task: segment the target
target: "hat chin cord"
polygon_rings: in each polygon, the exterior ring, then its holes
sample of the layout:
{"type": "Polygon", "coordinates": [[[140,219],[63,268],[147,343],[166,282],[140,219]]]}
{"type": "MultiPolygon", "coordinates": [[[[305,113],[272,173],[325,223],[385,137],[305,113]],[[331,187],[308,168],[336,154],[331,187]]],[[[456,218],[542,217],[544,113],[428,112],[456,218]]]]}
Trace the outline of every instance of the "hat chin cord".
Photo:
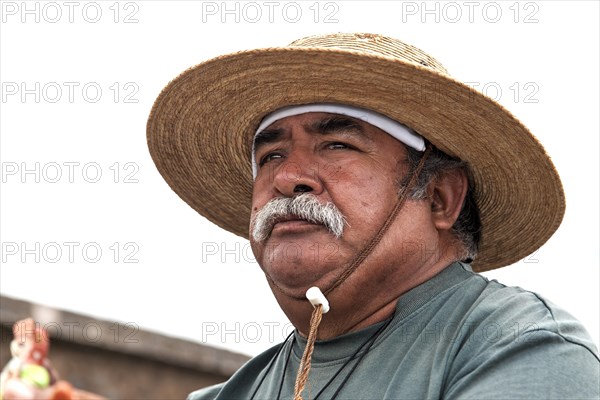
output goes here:
{"type": "Polygon", "coordinates": [[[404,205],[421,172],[428,157],[432,149],[431,144],[428,144],[425,151],[409,181],[388,217],[378,231],[369,242],[337,279],[323,294],[320,289],[316,287],[312,287],[307,291],[306,296],[313,306],[313,310],[310,321],[310,327],[306,346],[303,353],[295,382],[294,395],[294,400],[303,400],[301,395],[306,385],[311,367],[311,360],[314,349],[318,328],[321,322],[323,315],[329,311],[329,305],[326,296],[348,279],[369,255],[379,243],[389,228],[404,205]]]}

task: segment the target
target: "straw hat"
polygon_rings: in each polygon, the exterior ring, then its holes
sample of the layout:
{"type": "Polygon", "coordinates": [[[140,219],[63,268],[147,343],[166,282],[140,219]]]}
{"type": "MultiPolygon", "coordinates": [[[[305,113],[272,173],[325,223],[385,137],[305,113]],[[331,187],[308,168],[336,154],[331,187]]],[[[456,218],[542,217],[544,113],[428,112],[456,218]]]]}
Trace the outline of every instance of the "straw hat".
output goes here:
{"type": "Polygon", "coordinates": [[[252,185],[251,156],[252,138],[261,120],[266,114],[288,105],[316,103],[340,103],[374,110],[410,127],[443,151],[471,163],[483,230],[478,257],[472,264],[474,271],[484,271],[509,265],[530,254],[544,244],[560,225],[565,209],[564,193],[558,174],[542,146],[521,122],[496,102],[449,76],[441,64],[421,50],[392,38],[370,34],[333,34],[300,39],[285,47],[245,51],[212,59],[187,70],[168,84],[157,98],[147,122],[147,138],[151,155],[158,169],[171,188],[196,211],[217,225],[244,238],[248,238],[252,185]]]}

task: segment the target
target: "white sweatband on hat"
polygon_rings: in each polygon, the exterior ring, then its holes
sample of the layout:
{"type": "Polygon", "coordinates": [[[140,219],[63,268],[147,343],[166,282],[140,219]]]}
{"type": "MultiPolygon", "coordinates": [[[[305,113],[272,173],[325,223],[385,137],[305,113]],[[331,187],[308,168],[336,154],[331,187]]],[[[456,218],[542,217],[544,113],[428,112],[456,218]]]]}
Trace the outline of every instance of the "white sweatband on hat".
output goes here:
{"type": "MultiPolygon", "coordinates": [[[[312,104],[290,106],[279,109],[267,115],[261,122],[255,134],[256,135],[275,122],[287,117],[313,112],[321,112],[344,115],[355,118],[368,123],[382,130],[406,145],[418,151],[424,151],[426,147],[424,138],[406,126],[388,117],[376,112],[370,110],[352,106],[340,104],[326,103],[314,103],[312,104]]],[[[255,150],[253,144],[252,155],[252,164],[253,180],[257,175],[257,167],[255,157],[255,150]]]]}

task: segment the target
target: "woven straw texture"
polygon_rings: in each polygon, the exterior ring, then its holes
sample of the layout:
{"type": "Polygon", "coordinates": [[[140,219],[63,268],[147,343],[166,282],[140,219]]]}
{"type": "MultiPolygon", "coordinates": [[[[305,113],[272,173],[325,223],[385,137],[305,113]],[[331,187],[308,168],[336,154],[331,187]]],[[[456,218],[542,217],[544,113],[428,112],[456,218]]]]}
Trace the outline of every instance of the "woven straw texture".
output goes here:
{"type": "Polygon", "coordinates": [[[265,115],[284,106],[313,103],[340,103],[371,109],[409,126],[445,152],[469,162],[473,171],[483,230],[479,253],[472,265],[475,271],[484,271],[509,265],[530,254],[544,244],[560,225],[565,209],[564,193],[558,174],[543,148],[525,126],[499,104],[449,76],[442,65],[423,51],[394,39],[372,34],[335,34],[301,39],[284,48],[272,48],[241,52],[212,59],[185,71],[166,86],[155,102],[147,124],[147,137],[150,153],[159,171],[173,190],[194,209],[216,225],[248,239],[252,184],[250,151],[254,132],[265,115]]]}

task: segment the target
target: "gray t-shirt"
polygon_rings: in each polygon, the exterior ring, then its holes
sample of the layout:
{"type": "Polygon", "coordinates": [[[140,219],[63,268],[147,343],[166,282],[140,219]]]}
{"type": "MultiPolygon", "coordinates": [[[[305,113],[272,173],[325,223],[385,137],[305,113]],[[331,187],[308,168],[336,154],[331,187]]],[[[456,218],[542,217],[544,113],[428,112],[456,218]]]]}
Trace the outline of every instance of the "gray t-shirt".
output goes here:
{"type": "MultiPolygon", "coordinates": [[[[392,319],[333,339],[316,343],[304,399],[331,399],[337,391],[337,399],[597,399],[600,395],[600,361],[597,350],[582,325],[569,314],[537,295],[519,288],[507,287],[472,272],[467,264],[454,263],[433,278],[401,296],[392,319]]],[[[214,399],[250,399],[255,392],[254,399],[292,399],[295,379],[306,340],[295,332],[294,338],[286,341],[278,354],[279,345],[268,350],[248,362],[225,383],[196,391],[187,400],[214,399]]]]}

